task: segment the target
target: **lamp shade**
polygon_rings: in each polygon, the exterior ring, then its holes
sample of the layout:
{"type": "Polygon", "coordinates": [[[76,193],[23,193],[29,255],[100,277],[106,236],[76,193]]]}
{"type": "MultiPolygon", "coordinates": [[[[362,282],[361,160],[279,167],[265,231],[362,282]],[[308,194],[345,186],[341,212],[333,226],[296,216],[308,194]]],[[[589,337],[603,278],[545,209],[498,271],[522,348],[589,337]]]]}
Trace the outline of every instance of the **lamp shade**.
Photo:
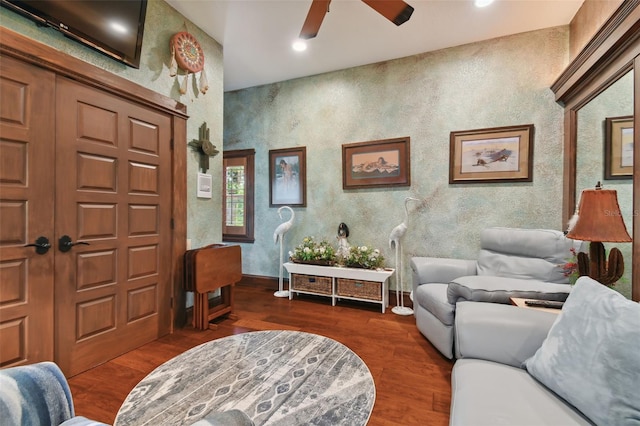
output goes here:
{"type": "Polygon", "coordinates": [[[583,190],[580,200],[577,222],[568,232],[567,237],[573,239],[585,241],[612,242],[631,242],[632,240],[628,233],[619,208],[616,190],[600,189],[598,187],[594,189],[583,190]]]}

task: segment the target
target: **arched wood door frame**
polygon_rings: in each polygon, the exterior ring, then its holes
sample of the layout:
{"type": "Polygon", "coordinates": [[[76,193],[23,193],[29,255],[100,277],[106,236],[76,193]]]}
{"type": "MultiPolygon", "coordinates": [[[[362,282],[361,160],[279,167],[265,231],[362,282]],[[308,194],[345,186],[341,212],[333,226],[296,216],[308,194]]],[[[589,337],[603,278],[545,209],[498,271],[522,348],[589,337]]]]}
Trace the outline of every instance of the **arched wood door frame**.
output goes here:
{"type": "Polygon", "coordinates": [[[161,320],[161,324],[166,324],[166,332],[172,332],[174,327],[181,327],[186,323],[185,294],[182,284],[183,276],[182,260],[186,247],[186,149],[180,149],[186,146],[186,122],[188,118],[185,105],[168,97],[152,91],[132,82],[5,28],[0,27],[0,53],[54,72],[59,75],[71,78],[84,84],[110,93],[119,97],[170,115],[172,119],[172,145],[178,149],[172,149],[172,179],[173,183],[172,204],[172,237],[171,260],[172,292],[173,298],[168,319],[161,320]]]}

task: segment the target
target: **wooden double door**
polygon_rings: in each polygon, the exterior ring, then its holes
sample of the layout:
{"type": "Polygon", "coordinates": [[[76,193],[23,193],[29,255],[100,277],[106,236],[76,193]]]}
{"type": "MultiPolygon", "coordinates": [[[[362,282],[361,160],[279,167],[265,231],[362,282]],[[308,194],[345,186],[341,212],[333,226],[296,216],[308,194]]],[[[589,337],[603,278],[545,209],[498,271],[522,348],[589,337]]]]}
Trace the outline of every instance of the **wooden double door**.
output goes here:
{"type": "Polygon", "coordinates": [[[0,59],[0,274],[0,367],[54,359],[69,377],[168,333],[171,326],[171,156],[171,116],[9,57],[0,59]]]}

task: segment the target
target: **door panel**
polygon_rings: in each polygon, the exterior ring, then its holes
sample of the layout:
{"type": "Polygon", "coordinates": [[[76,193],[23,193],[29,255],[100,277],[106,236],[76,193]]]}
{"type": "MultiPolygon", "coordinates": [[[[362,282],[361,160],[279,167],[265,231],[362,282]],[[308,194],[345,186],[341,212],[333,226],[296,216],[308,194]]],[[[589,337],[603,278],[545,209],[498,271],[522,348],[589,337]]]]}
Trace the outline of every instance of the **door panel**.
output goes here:
{"type": "Polygon", "coordinates": [[[54,216],[54,172],[53,162],[55,142],[53,114],[55,103],[54,93],[55,75],[51,73],[4,56],[0,60],[0,168],[0,368],[53,359],[53,309],[54,283],[53,279],[54,253],[53,248],[44,254],[37,254],[34,247],[24,247],[43,235],[53,244],[54,216]]]}
{"type": "Polygon", "coordinates": [[[171,249],[171,154],[170,149],[171,127],[170,117],[130,103],[63,78],[57,80],[56,162],[57,172],[56,205],[56,239],[66,234],[74,241],[90,244],[76,245],[66,252],[57,251],[55,260],[56,290],[56,360],[67,375],[74,375],[167,333],[170,327],[169,321],[171,249]]]}

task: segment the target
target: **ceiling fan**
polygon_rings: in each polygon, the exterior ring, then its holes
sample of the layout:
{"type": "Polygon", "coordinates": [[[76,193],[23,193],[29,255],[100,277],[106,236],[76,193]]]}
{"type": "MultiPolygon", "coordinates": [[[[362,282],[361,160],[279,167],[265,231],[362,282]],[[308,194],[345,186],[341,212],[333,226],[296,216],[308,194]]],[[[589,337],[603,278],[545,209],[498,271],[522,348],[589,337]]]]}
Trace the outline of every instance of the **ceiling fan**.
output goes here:
{"type": "MultiPolygon", "coordinates": [[[[402,0],[361,0],[389,20],[398,26],[409,20],[414,10],[414,8],[402,0]]],[[[325,16],[329,9],[330,0],[313,0],[300,34],[300,39],[310,39],[316,37],[325,16]]]]}

